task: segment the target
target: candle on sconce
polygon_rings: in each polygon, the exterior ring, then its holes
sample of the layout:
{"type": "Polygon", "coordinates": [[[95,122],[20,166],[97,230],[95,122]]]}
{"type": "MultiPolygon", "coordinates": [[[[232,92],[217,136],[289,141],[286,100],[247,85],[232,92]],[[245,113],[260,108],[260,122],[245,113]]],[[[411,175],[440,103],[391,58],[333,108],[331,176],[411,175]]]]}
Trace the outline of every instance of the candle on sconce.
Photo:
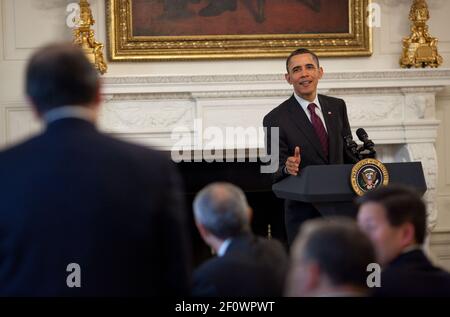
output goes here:
{"type": "Polygon", "coordinates": [[[81,47],[89,59],[95,66],[99,73],[102,74],[106,73],[107,69],[107,65],[104,58],[103,53],[103,44],[95,40],[95,36],[94,31],[90,28],[95,24],[89,2],[86,0],[79,0],[80,12],[80,16],[78,26],[74,30],[74,38],[73,42],[81,47]]]}

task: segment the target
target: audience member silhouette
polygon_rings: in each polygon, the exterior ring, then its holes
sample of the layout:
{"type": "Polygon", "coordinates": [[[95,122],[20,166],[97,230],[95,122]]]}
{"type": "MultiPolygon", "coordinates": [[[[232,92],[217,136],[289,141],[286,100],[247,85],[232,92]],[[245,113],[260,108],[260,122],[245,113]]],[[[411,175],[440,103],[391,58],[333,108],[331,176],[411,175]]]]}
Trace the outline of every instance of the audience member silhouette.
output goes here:
{"type": "Polygon", "coordinates": [[[281,296],[285,277],[287,262],[286,252],[281,244],[277,241],[258,237],[252,234],[250,227],[251,211],[243,192],[235,186],[227,183],[212,183],[198,193],[193,203],[195,221],[198,229],[204,241],[216,252],[218,256],[203,263],[194,273],[193,296],[200,296],[239,297],[246,296],[281,296]]]}

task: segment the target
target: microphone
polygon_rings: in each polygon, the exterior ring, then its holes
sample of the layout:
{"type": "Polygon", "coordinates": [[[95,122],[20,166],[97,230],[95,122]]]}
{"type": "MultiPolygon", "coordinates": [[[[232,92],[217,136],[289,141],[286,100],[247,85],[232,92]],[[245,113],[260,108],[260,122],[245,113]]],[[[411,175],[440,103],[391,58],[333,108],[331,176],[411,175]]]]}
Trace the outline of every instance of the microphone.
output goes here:
{"type": "Polygon", "coordinates": [[[369,150],[371,152],[375,152],[374,148],[375,144],[368,138],[368,134],[366,132],[363,128],[359,128],[358,130],[357,128],[356,135],[358,136],[359,140],[363,142],[364,145],[363,145],[365,149],[369,150]]]}
{"type": "Polygon", "coordinates": [[[346,145],[346,148],[350,150],[355,160],[355,163],[359,161],[361,159],[357,148],[357,143],[353,140],[352,135],[347,135],[343,137],[346,145]]]}

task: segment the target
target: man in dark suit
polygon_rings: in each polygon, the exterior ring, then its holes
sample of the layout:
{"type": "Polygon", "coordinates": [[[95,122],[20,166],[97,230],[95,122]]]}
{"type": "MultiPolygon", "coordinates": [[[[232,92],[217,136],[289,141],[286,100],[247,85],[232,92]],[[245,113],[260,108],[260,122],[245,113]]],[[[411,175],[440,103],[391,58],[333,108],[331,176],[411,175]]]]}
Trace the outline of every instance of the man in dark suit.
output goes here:
{"type": "Polygon", "coordinates": [[[420,196],[415,191],[408,188],[396,186],[388,186],[366,194],[358,200],[359,209],[358,216],[358,223],[372,241],[375,247],[378,262],[383,268],[381,276],[381,287],[375,289],[375,296],[386,297],[450,297],[450,274],[432,264],[424,253],[422,249],[426,234],[426,207],[420,196]]]}
{"type": "Polygon", "coordinates": [[[285,295],[291,296],[312,297],[354,297],[367,296],[369,292],[367,281],[367,270],[368,265],[375,262],[375,253],[374,248],[370,240],[358,227],[354,219],[339,217],[326,219],[322,218],[310,220],[304,223],[293,245],[291,255],[291,262],[285,295]]]}
{"type": "Polygon", "coordinates": [[[0,296],[125,296],[186,295],[189,290],[189,242],[178,176],[171,162],[157,151],[117,140],[98,131],[96,127],[100,101],[100,81],[94,68],[80,49],[68,44],[54,44],[41,49],[32,56],[26,71],[26,92],[35,112],[46,126],[44,133],[0,153],[0,296]]]}
{"type": "MultiPolygon", "coordinates": [[[[301,169],[309,165],[337,164],[352,163],[356,161],[346,149],[344,143],[344,136],[351,135],[345,102],[341,99],[326,96],[317,94],[317,85],[323,74],[323,70],[320,66],[318,57],[311,51],[301,48],[291,53],[286,62],[287,72],[285,76],[287,82],[293,86],[295,92],[290,98],[274,109],[264,117],[263,124],[266,130],[267,149],[271,156],[275,156],[278,150],[279,168],[274,174],[274,182],[278,181],[289,175],[297,175],[301,173],[301,169]],[[279,149],[271,148],[271,129],[279,129],[279,149]]],[[[288,243],[291,244],[300,226],[304,221],[320,216],[319,212],[310,204],[291,200],[285,200],[285,221],[288,243]]]]}
{"type": "Polygon", "coordinates": [[[256,296],[282,296],[287,263],[287,255],[281,244],[277,241],[257,237],[251,233],[250,226],[251,210],[247,203],[244,193],[237,187],[227,183],[215,183],[206,187],[198,193],[194,201],[194,214],[197,227],[204,241],[216,252],[217,256],[207,261],[195,270],[193,280],[194,281],[192,295],[197,296],[237,297],[256,296]]]}

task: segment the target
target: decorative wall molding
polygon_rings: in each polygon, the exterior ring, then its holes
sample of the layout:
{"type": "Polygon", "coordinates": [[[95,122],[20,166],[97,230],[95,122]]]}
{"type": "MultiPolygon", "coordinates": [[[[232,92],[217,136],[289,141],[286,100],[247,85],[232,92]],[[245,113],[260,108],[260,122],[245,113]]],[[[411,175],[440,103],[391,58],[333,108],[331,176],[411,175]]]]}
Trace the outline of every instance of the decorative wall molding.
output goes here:
{"type": "Polygon", "coordinates": [[[192,104],[175,101],[170,105],[158,101],[150,103],[143,100],[135,100],[137,99],[126,102],[111,100],[103,104],[100,120],[101,126],[108,132],[127,132],[134,133],[138,132],[142,133],[163,132],[169,132],[178,125],[187,125],[191,123],[194,118],[192,104]]]}
{"type": "Polygon", "coordinates": [[[42,127],[36,119],[29,106],[22,102],[19,101],[15,102],[7,102],[0,104],[0,145],[6,146],[11,145],[24,139],[40,131],[42,127]]]}
{"type": "MultiPolygon", "coordinates": [[[[33,50],[45,44],[55,41],[70,41],[72,37],[72,31],[66,24],[66,19],[67,15],[66,8],[69,3],[79,1],[57,0],[1,0],[2,11],[4,60],[9,61],[22,61],[27,60],[33,50]]],[[[94,12],[94,16],[97,16],[101,1],[94,1],[92,8],[94,12]]],[[[93,30],[98,31],[98,25],[95,25],[93,30]]]]}
{"type": "MultiPolygon", "coordinates": [[[[440,94],[438,101],[439,118],[442,122],[440,130],[440,145],[441,147],[440,156],[441,163],[443,166],[443,173],[441,169],[441,176],[445,181],[441,183],[441,194],[445,193],[450,197],[450,166],[447,162],[450,162],[450,139],[446,136],[450,135],[450,89],[447,91],[446,89],[446,94],[440,94]],[[448,164],[442,164],[443,161],[448,164]]],[[[450,229],[450,221],[448,225],[450,229]]],[[[450,213],[450,207],[449,209],[449,215],[450,213]]]]}
{"type": "MultiPolygon", "coordinates": [[[[105,93],[135,93],[139,91],[154,92],[173,92],[224,91],[266,90],[271,87],[277,90],[283,87],[290,89],[284,78],[284,74],[253,74],[251,75],[204,75],[188,76],[184,75],[176,76],[124,76],[116,77],[104,76],[105,93]]],[[[325,89],[336,88],[340,89],[347,88],[389,88],[426,87],[447,86],[450,78],[450,69],[408,69],[404,70],[355,71],[325,73],[320,84],[320,88],[325,89]],[[398,80],[402,81],[400,86],[398,80]]]]}
{"type": "Polygon", "coordinates": [[[438,171],[437,156],[434,144],[432,143],[410,143],[405,145],[407,151],[409,155],[408,161],[421,161],[427,185],[427,191],[424,196],[428,206],[427,213],[428,211],[428,226],[431,231],[436,226],[437,220],[437,209],[436,205],[437,185],[437,177],[438,171]]]}
{"type": "Polygon", "coordinates": [[[433,232],[429,238],[430,252],[432,256],[436,263],[436,265],[440,266],[450,271],[450,232],[433,232]]]}

